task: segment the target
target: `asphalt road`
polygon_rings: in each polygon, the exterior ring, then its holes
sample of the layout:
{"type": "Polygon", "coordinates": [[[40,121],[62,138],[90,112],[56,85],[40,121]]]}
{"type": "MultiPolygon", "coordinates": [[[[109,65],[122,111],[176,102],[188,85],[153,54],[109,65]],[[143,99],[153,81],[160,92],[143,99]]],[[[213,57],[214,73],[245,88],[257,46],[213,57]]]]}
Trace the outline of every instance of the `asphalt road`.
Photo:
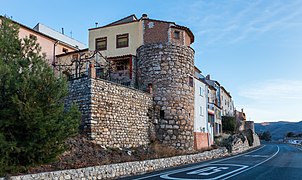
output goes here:
{"type": "Polygon", "coordinates": [[[253,180],[257,179],[262,180],[278,180],[293,179],[302,180],[302,148],[299,148],[284,144],[277,144],[269,143],[258,149],[247,153],[222,159],[204,162],[183,166],[162,171],[155,172],[142,175],[124,178],[125,179],[134,179],[138,180],[147,179],[157,179],[180,180],[204,179],[211,180],[221,179],[248,180],[253,180]]]}

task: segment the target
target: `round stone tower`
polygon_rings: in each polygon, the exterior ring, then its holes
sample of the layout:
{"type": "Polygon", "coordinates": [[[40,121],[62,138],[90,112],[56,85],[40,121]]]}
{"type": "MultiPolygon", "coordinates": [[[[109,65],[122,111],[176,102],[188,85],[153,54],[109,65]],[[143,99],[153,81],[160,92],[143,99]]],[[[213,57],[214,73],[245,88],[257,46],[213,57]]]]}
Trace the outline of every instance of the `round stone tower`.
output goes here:
{"type": "Polygon", "coordinates": [[[157,43],[155,44],[143,45],[137,49],[138,62],[137,63],[137,69],[138,85],[140,89],[145,89],[152,88],[154,107],[154,121],[156,129],[156,134],[158,139],[165,144],[181,149],[192,150],[194,143],[193,127],[194,125],[194,90],[193,86],[194,66],[194,51],[191,47],[173,45],[168,43],[166,44],[157,43]]]}

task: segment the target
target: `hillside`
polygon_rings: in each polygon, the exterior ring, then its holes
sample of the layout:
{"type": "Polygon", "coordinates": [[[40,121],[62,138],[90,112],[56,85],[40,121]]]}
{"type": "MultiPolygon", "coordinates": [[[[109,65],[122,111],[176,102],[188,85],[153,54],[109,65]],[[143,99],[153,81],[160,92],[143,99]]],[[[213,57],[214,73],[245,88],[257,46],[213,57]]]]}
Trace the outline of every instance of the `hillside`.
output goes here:
{"type": "Polygon", "coordinates": [[[298,122],[288,122],[280,121],[278,122],[271,122],[255,123],[255,129],[256,133],[267,131],[270,131],[273,140],[275,140],[282,139],[286,133],[291,132],[298,133],[302,133],[302,121],[298,122]]]}

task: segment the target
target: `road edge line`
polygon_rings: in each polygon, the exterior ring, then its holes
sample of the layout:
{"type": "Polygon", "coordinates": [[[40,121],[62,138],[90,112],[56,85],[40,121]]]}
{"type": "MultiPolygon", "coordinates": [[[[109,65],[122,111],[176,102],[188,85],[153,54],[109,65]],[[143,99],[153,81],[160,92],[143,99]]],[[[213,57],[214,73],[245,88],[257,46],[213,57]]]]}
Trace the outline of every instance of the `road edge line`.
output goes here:
{"type": "Polygon", "coordinates": [[[252,169],[259,166],[260,165],[268,161],[274,157],[279,153],[280,149],[278,145],[277,146],[278,149],[277,152],[274,154],[269,158],[253,166],[243,170],[239,172],[225,178],[222,180],[225,180],[238,175],[242,173],[252,169]]]}

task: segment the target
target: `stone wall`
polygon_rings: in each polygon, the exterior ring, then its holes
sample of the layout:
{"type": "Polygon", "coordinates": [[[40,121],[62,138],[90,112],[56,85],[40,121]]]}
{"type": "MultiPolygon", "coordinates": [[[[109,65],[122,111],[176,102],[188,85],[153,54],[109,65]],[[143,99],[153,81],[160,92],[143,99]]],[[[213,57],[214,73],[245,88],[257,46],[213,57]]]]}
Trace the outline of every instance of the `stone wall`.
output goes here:
{"type": "Polygon", "coordinates": [[[86,125],[90,124],[91,116],[91,108],[90,104],[91,100],[91,79],[90,79],[86,77],[84,78],[75,79],[71,81],[69,81],[69,85],[68,90],[69,88],[69,94],[65,101],[65,108],[69,108],[72,103],[73,103],[77,104],[82,114],[82,119],[80,129],[86,133],[90,133],[90,128],[86,125]]]}
{"type": "Polygon", "coordinates": [[[174,167],[176,166],[208,160],[215,158],[223,157],[228,155],[226,148],[222,148],[208,151],[202,153],[190,155],[176,156],[175,157],[158,159],[141,161],[121,163],[119,164],[114,164],[99,166],[76,169],[65,170],[61,171],[48,172],[36,174],[31,174],[18,176],[14,176],[6,179],[15,180],[22,180],[33,179],[31,180],[40,179],[45,179],[43,180],[54,179],[66,180],[73,179],[104,179],[117,178],[123,176],[127,176],[144,173],[146,172],[150,172],[170,167],[174,167]]]}
{"type": "Polygon", "coordinates": [[[154,114],[154,122],[156,125],[156,133],[159,140],[165,144],[176,147],[180,149],[192,150],[194,143],[193,127],[194,119],[194,90],[193,86],[194,64],[194,50],[189,47],[183,46],[177,46],[169,44],[150,44],[141,46],[137,51],[138,63],[138,84],[141,89],[145,89],[149,86],[152,86],[153,90],[154,114]]]}
{"type": "Polygon", "coordinates": [[[232,143],[230,151],[231,153],[236,154],[247,150],[251,148],[250,147],[247,139],[244,135],[244,138],[235,137],[235,138],[232,143]]]}
{"type": "Polygon", "coordinates": [[[257,147],[261,145],[260,142],[260,140],[257,134],[253,133],[252,136],[252,143],[251,145],[249,144],[247,136],[241,135],[235,135],[233,136],[234,138],[232,142],[230,152],[233,153],[239,153],[248,150],[248,149],[257,147]]]}
{"type": "Polygon", "coordinates": [[[244,124],[244,129],[246,130],[250,129],[254,132],[252,133],[255,133],[254,122],[255,121],[245,121],[244,124]]]}
{"type": "Polygon", "coordinates": [[[251,146],[256,147],[261,145],[260,139],[258,135],[254,133],[253,136],[253,141],[254,139],[253,144],[253,145],[251,146]]]}
{"type": "Polygon", "coordinates": [[[83,115],[82,124],[84,131],[93,142],[108,147],[135,147],[148,144],[150,141],[150,134],[154,134],[154,130],[151,118],[152,112],[152,98],[150,94],[134,89],[128,88],[118,84],[99,79],[84,78],[82,79],[77,79],[70,82],[70,94],[66,101],[66,106],[69,106],[73,102],[78,104],[83,115]]]}
{"type": "Polygon", "coordinates": [[[152,98],[150,94],[135,89],[131,89],[120,85],[105,81],[92,79],[92,86],[91,109],[92,113],[91,115],[92,119],[91,124],[91,138],[98,144],[111,147],[135,147],[148,144],[150,140],[149,136],[153,129],[151,117],[152,105],[152,98]]]}

